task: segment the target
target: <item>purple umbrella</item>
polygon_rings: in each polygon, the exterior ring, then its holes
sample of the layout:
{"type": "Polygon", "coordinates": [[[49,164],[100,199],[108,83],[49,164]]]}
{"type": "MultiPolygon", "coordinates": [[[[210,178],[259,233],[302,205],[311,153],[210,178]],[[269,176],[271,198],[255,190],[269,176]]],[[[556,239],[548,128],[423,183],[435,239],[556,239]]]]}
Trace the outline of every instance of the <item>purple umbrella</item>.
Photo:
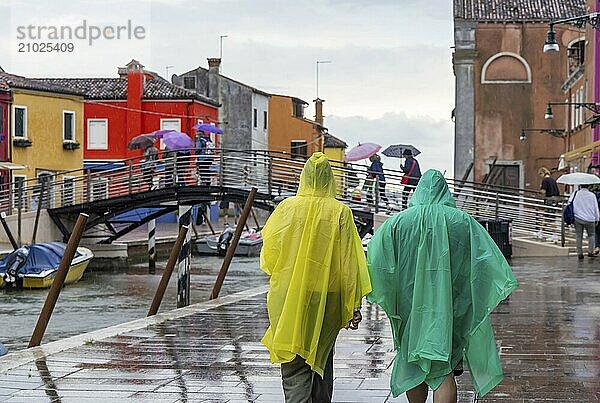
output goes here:
{"type": "Polygon", "coordinates": [[[157,130],[147,134],[145,135],[153,136],[158,139],[159,139],[163,138],[164,134],[170,132],[174,131],[176,130],[169,129],[165,129],[163,130],[157,130]]]}
{"type": "Polygon", "coordinates": [[[373,155],[377,153],[381,148],[381,146],[377,144],[373,143],[362,143],[349,150],[346,154],[345,160],[349,162],[362,160],[368,158],[373,155]]]}
{"type": "Polygon", "coordinates": [[[193,129],[200,131],[211,133],[219,134],[223,134],[223,131],[219,128],[213,125],[209,124],[198,124],[194,126],[193,125],[193,129]]]}
{"type": "Polygon", "coordinates": [[[166,131],[158,131],[164,133],[156,133],[155,136],[162,139],[166,147],[172,150],[187,149],[194,148],[195,144],[193,140],[185,133],[173,130],[166,131]]]}

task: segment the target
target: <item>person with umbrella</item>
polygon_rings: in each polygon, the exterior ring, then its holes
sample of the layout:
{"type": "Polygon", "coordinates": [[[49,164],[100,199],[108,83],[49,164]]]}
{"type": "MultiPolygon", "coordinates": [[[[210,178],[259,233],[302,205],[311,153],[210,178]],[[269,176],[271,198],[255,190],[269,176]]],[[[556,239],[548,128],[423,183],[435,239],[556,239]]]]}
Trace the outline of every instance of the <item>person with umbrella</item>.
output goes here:
{"type": "Polygon", "coordinates": [[[148,185],[148,190],[152,190],[154,186],[153,182],[154,174],[156,167],[158,156],[158,149],[152,144],[143,150],[144,161],[142,164],[142,170],[144,179],[148,185]]]}
{"type": "Polygon", "coordinates": [[[196,139],[196,143],[195,147],[197,175],[199,182],[204,185],[209,185],[210,183],[209,167],[211,166],[213,160],[212,149],[214,146],[207,132],[199,130],[196,139]]]}
{"type": "Polygon", "coordinates": [[[588,251],[587,256],[592,258],[596,256],[595,247],[595,228],[600,220],[600,213],[596,196],[589,189],[590,184],[582,184],[579,189],[572,194],[569,199],[569,203],[573,202],[573,210],[575,218],[576,247],[579,261],[584,259],[583,248],[583,234],[584,228],[587,233],[588,239],[588,251]]]}
{"type": "MultiPolygon", "coordinates": [[[[594,252],[595,242],[595,227],[600,221],[600,212],[596,196],[589,190],[590,185],[596,184],[600,184],[600,179],[597,175],[581,172],[572,172],[574,173],[564,174],[557,179],[557,183],[571,185],[579,185],[579,189],[570,195],[568,202],[572,207],[576,237],[576,247],[579,261],[584,259],[582,243],[584,228],[587,232],[588,238],[588,257],[594,257],[598,254],[594,252]]],[[[563,218],[565,213],[563,211],[563,218]]]]}
{"type": "Polygon", "coordinates": [[[402,154],[405,159],[405,161],[401,168],[404,173],[404,175],[401,181],[403,185],[402,200],[402,204],[403,210],[407,208],[409,195],[415,188],[419,182],[421,175],[420,167],[418,161],[414,157],[410,148],[405,148],[402,154]]]}
{"type": "MultiPolygon", "coordinates": [[[[370,178],[374,180],[376,185],[379,189],[380,200],[387,204],[388,200],[385,194],[385,190],[386,182],[384,173],[383,168],[383,164],[379,155],[378,154],[374,154],[368,158],[371,162],[371,165],[368,170],[369,179],[370,178]]],[[[369,196],[369,201],[371,199],[369,196]]]]}
{"type": "Polygon", "coordinates": [[[156,168],[156,161],[158,158],[158,151],[154,144],[157,139],[153,133],[149,134],[145,134],[139,135],[131,139],[128,144],[128,148],[131,150],[136,150],[140,149],[143,150],[143,155],[144,159],[141,164],[142,174],[144,179],[148,184],[148,190],[151,190],[153,186],[153,175],[156,168]]]}

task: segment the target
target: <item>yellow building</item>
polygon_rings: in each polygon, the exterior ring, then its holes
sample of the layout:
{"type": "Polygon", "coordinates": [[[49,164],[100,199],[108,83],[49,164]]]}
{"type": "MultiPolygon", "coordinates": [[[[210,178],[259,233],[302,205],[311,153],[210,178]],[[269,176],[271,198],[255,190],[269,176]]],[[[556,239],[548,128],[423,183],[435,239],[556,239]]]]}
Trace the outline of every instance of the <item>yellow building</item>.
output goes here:
{"type": "MultiPolygon", "coordinates": [[[[70,177],[82,175],[81,171],[71,172],[67,171],[81,170],[83,166],[83,123],[84,103],[83,95],[77,90],[57,86],[0,71],[0,82],[9,87],[12,99],[9,116],[9,128],[11,143],[11,163],[22,167],[12,171],[12,179],[15,196],[20,182],[27,179],[26,189],[32,192],[39,188],[43,181],[45,189],[52,190],[53,197],[46,201],[44,207],[55,207],[58,203],[69,204],[75,201],[74,184],[70,177]]],[[[23,206],[28,209],[33,206],[23,206]]]]}

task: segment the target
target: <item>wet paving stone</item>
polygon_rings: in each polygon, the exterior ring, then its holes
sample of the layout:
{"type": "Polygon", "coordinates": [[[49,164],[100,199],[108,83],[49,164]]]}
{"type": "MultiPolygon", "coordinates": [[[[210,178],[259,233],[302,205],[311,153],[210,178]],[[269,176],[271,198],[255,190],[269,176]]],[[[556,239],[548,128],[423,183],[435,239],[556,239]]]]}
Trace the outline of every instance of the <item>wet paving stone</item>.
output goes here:
{"type": "MultiPolygon", "coordinates": [[[[124,400],[177,402],[282,402],[283,398],[279,366],[270,364],[268,352],[259,342],[268,324],[264,292],[210,309],[87,343],[7,370],[0,376],[0,401],[98,401],[107,402],[124,400]]],[[[600,272],[595,261],[578,262],[572,258],[514,259],[511,263],[521,286],[491,315],[505,373],[504,381],[484,397],[476,397],[467,372],[458,379],[460,402],[592,402],[600,400],[600,272]]],[[[388,321],[381,309],[365,302],[361,327],[357,332],[341,331],[336,348],[334,402],[407,402],[405,395],[393,399],[388,388],[394,351],[388,321]]]]}

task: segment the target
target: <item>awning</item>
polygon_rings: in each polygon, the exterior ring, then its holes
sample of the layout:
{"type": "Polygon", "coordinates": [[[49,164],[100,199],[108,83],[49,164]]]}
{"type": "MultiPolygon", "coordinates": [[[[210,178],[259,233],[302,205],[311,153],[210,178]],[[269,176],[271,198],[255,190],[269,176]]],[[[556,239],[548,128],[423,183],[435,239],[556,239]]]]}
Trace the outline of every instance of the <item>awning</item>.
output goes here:
{"type": "Polygon", "coordinates": [[[0,162],[0,169],[15,170],[19,170],[26,169],[27,167],[23,165],[16,164],[11,162],[0,162]]]}
{"type": "Polygon", "coordinates": [[[599,140],[574,150],[568,152],[561,155],[565,162],[569,162],[580,158],[592,152],[597,148],[600,147],[600,140],[599,140]]]}

